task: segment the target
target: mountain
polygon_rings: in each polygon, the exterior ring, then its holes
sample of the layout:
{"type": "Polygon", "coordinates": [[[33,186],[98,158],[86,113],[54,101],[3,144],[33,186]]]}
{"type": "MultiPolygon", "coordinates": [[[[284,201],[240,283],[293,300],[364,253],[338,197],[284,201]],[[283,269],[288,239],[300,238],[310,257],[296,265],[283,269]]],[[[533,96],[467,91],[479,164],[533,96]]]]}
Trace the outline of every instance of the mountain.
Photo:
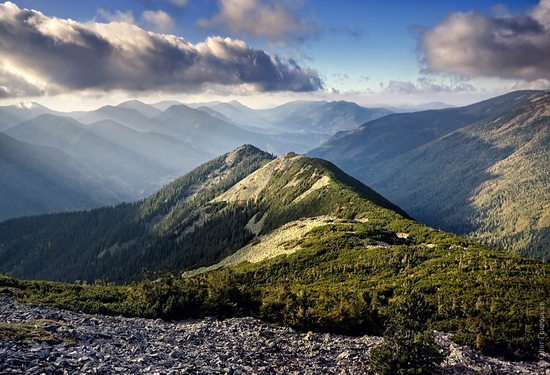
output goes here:
{"type": "Polygon", "coordinates": [[[376,108],[364,108],[354,103],[343,101],[332,102],[318,101],[295,101],[267,110],[263,110],[262,118],[267,121],[272,123],[279,128],[288,131],[293,131],[301,133],[312,132],[332,135],[340,131],[344,131],[354,129],[366,122],[388,115],[393,112],[386,109],[376,108]]]}
{"type": "MultiPolygon", "coordinates": [[[[167,168],[170,173],[180,175],[187,172],[208,159],[208,154],[197,150],[174,137],[167,135],[151,132],[141,132],[135,131],[111,120],[104,120],[88,125],[88,131],[109,142],[113,148],[120,150],[128,154],[128,161],[144,159],[156,164],[157,172],[167,168]]],[[[125,161],[122,157],[120,161],[125,161]]]]}
{"type": "Polygon", "coordinates": [[[338,133],[318,148],[309,152],[309,156],[325,158],[334,162],[345,170],[353,173],[355,168],[361,168],[372,163],[390,159],[475,122],[513,108],[519,105],[527,103],[542,92],[539,91],[518,91],[464,107],[409,113],[393,114],[368,122],[353,130],[338,133]]]}
{"type": "MultiPolygon", "coordinates": [[[[232,125],[237,125],[230,119],[226,116],[216,111],[211,108],[204,106],[200,106],[200,107],[193,108],[196,109],[206,113],[213,117],[217,118],[227,123],[234,124],[232,125]]],[[[246,129],[246,127],[242,125],[238,127],[240,127],[246,129]]],[[[256,129],[260,129],[258,128],[253,128],[256,129]]]]}
{"type": "Polygon", "coordinates": [[[85,163],[62,152],[58,149],[33,145],[16,140],[0,132],[0,169],[2,176],[0,183],[0,221],[17,216],[36,215],[53,212],[82,210],[105,205],[117,203],[127,198],[122,187],[117,181],[101,175],[85,163]]]}
{"type": "MultiPolygon", "coordinates": [[[[254,110],[234,101],[227,103],[213,102],[197,110],[186,107],[178,102],[170,101],[148,105],[136,100],[131,100],[115,106],[104,106],[94,111],[61,113],[49,109],[36,103],[24,103],[0,108],[0,129],[13,138],[32,144],[55,147],[72,156],[80,159],[97,174],[114,181],[121,190],[117,196],[123,196],[130,200],[141,199],[171,180],[207,160],[246,143],[252,144],[278,155],[291,151],[304,153],[318,146],[329,137],[330,127],[356,126],[357,119],[353,111],[368,111],[350,103],[304,102],[294,102],[269,110],[254,110]],[[313,114],[314,108],[325,108],[317,117],[313,114]],[[303,116],[293,124],[291,116],[303,116]],[[328,124],[323,130],[317,126],[322,122],[328,124]],[[352,108],[347,112],[337,108],[352,108]]],[[[113,203],[109,200],[102,203],[113,203]]]]}
{"type": "Polygon", "coordinates": [[[39,218],[20,219],[24,228],[32,228],[31,232],[20,233],[11,226],[8,233],[0,231],[3,244],[9,244],[0,255],[1,271],[25,278],[53,279],[69,281],[77,278],[91,280],[98,278],[122,281],[140,277],[141,268],[175,270],[212,264],[244,246],[258,234],[267,233],[288,222],[309,216],[337,215],[348,218],[364,218],[367,210],[387,216],[399,215],[406,217],[404,212],[362,184],[346,175],[332,165],[320,160],[314,160],[295,154],[286,154],[273,161],[270,155],[251,146],[243,146],[227,154],[212,160],[171,183],[144,201],[113,208],[97,209],[87,213],[49,215],[46,220],[39,218]],[[18,249],[40,249],[45,241],[61,245],[47,249],[47,257],[30,257],[18,249]],[[253,233],[248,229],[255,222],[253,233]]]}
{"type": "Polygon", "coordinates": [[[236,101],[232,101],[228,103],[214,102],[193,104],[196,109],[206,112],[212,116],[235,125],[242,129],[256,133],[269,134],[275,142],[289,143],[289,147],[279,147],[275,150],[272,145],[264,146],[260,143],[245,140],[260,147],[279,154],[290,151],[304,153],[319,146],[332,135],[341,130],[353,129],[367,121],[387,115],[392,111],[382,109],[361,107],[354,103],[347,102],[305,101],[294,101],[270,109],[260,110],[251,109],[236,101]]]}
{"type": "Polygon", "coordinates": [[[153,118],[163,112],[161,110],[150,105],[144,103],[138,100],[131,100],[119,104],[115,107],[131,109],[136,111],[149,118],[153,118]]]}
{"type": "Polygon", "coordinates": [[[455,106],[442,102],[430,102],[426,103],[411,105],[404,105],[393,107],[395,106],[382,106],[391,111],[396,113],[400,113],[407,112],[407,113],[414,112],[430,110],[437,110],[456,107],[455,106]]]}
{"type": "Polygon", "coordinates": [[[198,109],[193,109],[184,105],[176,105],[169,108],[153,119],[156,123],[155,127],[151,128],[152,132],[170,135],[177,138],[199,150],[215,155],[232,150],[242,144],[249,143],[273,153],[280,154],[293,150],[304,152],[311,148],[311,143],[300,139],[284,138],[249,131],[222,120],[198,109]]]}
{"type": "Polygon", "coordinates": [[[34,102],[23,102],[13,105],[0,107],[0,131],[6,130],[14,126],[23,121],[25,121],[37,116],[45,113],[52,114],[58,113],[34,102]]]}
{"type": "Polygon", "coordinates": [[[387,163],[370,169],[371,184],[407,209],[413,217],[429,225],[478,239],[491,246],[528,256],[550,259],[550,139],[550,94],[545,97],[538,97],[531,103],[467,126],[393,159],[387,163]]]}
{"type": "Polygon", "coordinates": [[[5,131],[7,135],[22,141],[39,145],[56,147],[68,154],[85,161],[99,173],[110,178],[119,180],[127,192],[127,196],[134,200],[143,197],[144,191],[147,196],[160,187],[159,182],[169,175],[175,174],[179,175],[188,171],[206,159],[202,154],[172,137],[153,133],[143,133],[135,131],[115,122],[107,120],[89,125],[84,125],[71,118],[51,115],[41,115],[5,131]]]}
{"type": "Polygon", "coordinates": [[[519,91],[465,107],[406,114],[395,114],[365,124],[354,131],[340,133],[307,155],[327,158],[389,198],[417,219],[429,225],[464,235],[468,235],[505,250],[548,259],[548,192],[546,179],[550,156],[545,142],[548,129],[545,107],[548,103],[547,93],[539,91],[519,91]]]}
{"type": "Polygon", "coordinates": [[[233,123],[247,129],[251,129],[260,132],[265,132],[271,130],[276,130],[272,124],[262,118],[261,113],[245,106],[237,102],[233,101],[229,103],[216,102],[206,103],[202,106],[196,108],[207,107],[213,110],[227,118],[233,123]]]}
{"type": "Polygon", "coordinates": [[[311,133],[322,134],[327,137],[341,131],[353,129],[366,122],[393,113],[389,110],[380,108],[364,108],[354,103],[342,101],[335,102],[317,101],[293,101],[270,109],[256,110],[247,107],[236,101],[226,103],[215,102],[202,104],[220,113],[237,125],[247,126],[251,129],[258,128],[271,131],[298,133],[304,136],[311,133]]]}
{"type": "Polygon", "coordinates": [[[24,278],[98,281],[93,284],[31,283],[0,276],[0,284],[18,288],[13,292],[28,302],[40,302],[93,313],[106,313],[173,319],[190,317],[254,315],[267,321],[305,330],[351,334],[381,334],[384,326],[404,324],[409,333],[438,330],[451,333],[454,341],[472,346],[484,353],[518,359],[535,358],[539,351],[540,314],[546,314],[550,303],[550,264],[494,250],[462,237],[427,227],[410,219],[405,212],[371,189],[326,161],[289,153],[275,158],[248,144],[208,162],[170,184],[142,202],[79,212],[9,220],[0,224],[0,270],[24,278]],[[108,281],[126,282],[139,280],[143,268],[149,271],[140,282],[117,286],[108,281]],[[224,269],[203,273],[201,266],[224,269]]]}
{"type": "MultiPolygon", "coordinates": [[[[269,160],[271,156],[250,146],[245,146],[209,162],[171,183],[144,201],[70,214],[56,214],[38,217],[16,219],[0,224],[0,243],[4,244],[0,256],[1,272],[12,272],[16,275],[27,278],[49,279],[69,281],[101,278],[120,281],[139,278],[142,269],[186,268],[202,261],[203,256],[217,258],[216,254],[205,254],[199,246],[210,239],[217,242],[216,237],[203,230],[196,239],[193,233],[183,239],[179,233],[186,222],[192,222],[193,218],[211,206],[210,211],[222,215],[213,217],[214,222],[222,226],[220,219],[226,214],[242,217],[247,214],[222,209],[223,205],[209,204],[211,200],[269,160]],[[44,251],[41,257],[32,256],[37,252],[44,251]],[[55,244],[44,248],[45,243],[55,244]],[[177,250],[183,245],[185,250],[177,250]],[[22,250],[28,245],[30,250],[22,250]]],[[[239,245],[250,238],[244,227],[240,228],[229,227],[219,229],[235,237],[233,246],[239,245]]],[[[218,247],[231,251],[230,243],[221,241],[218,247]]]]}
{"type": "Polygon", "coordinates": [[[161,110],[159,111],[164,111],[172,106],[177,105],[182,105],[183,103],[173,100],[166,100],[155,103],[149,104],[151,106],[155,108],[161,110]]]}
{"type": "Polygon", "coordinates": [[[190,170],[208,159],[210,155],[200,152],[176,138],[167,135],[149,132],[138,132],[113,121],[105,120],[85,126],[72,118],[50,115],[41,115],[5,131],[7,135],[22,141],[39,145],[56,147],[68,154],[85,161],[100,174],[118,180],[125,188],[128,199],[135,200],[145,197],[158,189],[165,183],[168,176],[178,176],[190,170]]]}
{"type": "Polygon", "coordinates": [[[132,106],[125,105],[116,107],[108,105],[93,111],[87,112],[83,115],[76,117],[79,122],[86,124],[90,124],[104,120],[111,120],[137,131],[147,131],[152,128],[155,124],[150,118],[144,115],[132,106]]]}

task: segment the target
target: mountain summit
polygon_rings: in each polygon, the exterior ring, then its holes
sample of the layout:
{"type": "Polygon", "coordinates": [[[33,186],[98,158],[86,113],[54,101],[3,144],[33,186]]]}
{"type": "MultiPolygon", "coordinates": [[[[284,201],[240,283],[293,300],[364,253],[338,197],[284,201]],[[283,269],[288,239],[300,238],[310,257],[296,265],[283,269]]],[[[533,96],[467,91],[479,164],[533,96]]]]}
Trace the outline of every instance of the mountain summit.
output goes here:
{"type": "Polygon", "coordinates": [[[382,328],[401,316],[415,326],[451,333],[457,342],[474,346],[485,354],[519,359],[534,358],[539,348],[537,338],[542,303],[550,307],[549,264],[488,248],[468,239],[427,227],[409,218],[405,212],[377,193],[324,160],[288,153],[276,158],[250,145],[245,145],[200,166],[141,202],[80,212],[14,219],[0,223],[0,272],[11,272],[15,277],[69,281],[79,280],[100,281],[94,285],[21,282],[17,283],[57,305],[81,310],[173,319],[209,315],[227,316],[252,314],[265,320],[301,329],[350,334],[382,334],[382,328]],[[105,281],[128,284],[116,287],[105,281]]]}
{"type": "Polygon", "coordinates": [[[267,234],[290,222],[303,218],[328,217],[337,219],[380,220],[391,220],[408,217],[404,211],[358,181],[345,174],[331,163],[288,152],[273,161],[272,156],[250,145],[246,145],[201,166],[170,184],[142,202],[98,209],[88,212],[11,220],[0,224],[0,236],[5,245],[0,254],[1,272],[10,272],[19,277],[68,281],[76,279],[93,280],[98,278],[119,281],[126,281],[139,278],[142,267],[152,270],[174,271],[213,264],[240,249],[259,235],[267,234]],[[40,257],[32,256],[22,248],[33,248],[41,253],[40,257]],[[59,245],[43,247],[44,243],[59,245]]]}

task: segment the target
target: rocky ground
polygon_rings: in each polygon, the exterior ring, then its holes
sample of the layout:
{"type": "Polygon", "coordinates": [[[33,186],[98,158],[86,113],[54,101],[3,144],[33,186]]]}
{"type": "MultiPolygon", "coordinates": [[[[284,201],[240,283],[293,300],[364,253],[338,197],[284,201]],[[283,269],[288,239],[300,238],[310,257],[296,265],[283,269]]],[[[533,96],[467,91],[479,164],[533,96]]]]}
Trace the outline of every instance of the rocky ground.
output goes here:
{"type": "MultiPolygon", "coordinates": [[[[349,337],[327,334],[298,333],[288,328],[275,327],[251,318],[228,319],[221,321],[210,319],[173,322],[135,318],[96,316],[59,310],[41,306],[16,304],[12,296],[0,295],[0,331],[11,338],[0,338],[0,374],[229,374],[368,374],[368,351],[382,340],[376,337],[349,337]],[[29,332],[37,337],[34,341],[25,342],[10,334],[12,330],[29,332]]],[[[511,363],[481,356],[470,350],[452,343],[446,334],[436,333],[436,342],[447,356],[440,373],[451,374],[550,374],[550,366],[545,363],[511,363]]]]}

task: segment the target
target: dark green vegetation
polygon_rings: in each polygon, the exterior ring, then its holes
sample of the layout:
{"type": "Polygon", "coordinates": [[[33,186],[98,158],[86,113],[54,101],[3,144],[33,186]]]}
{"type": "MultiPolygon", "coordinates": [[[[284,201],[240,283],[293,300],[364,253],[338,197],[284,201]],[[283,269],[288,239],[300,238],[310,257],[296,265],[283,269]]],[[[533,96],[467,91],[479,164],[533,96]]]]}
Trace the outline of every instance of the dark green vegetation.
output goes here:
{"type": "Polygon", "coordinates": [[[384,342],[369,353],[370,367],[377,375],[432,374],[444,357],[435,344],[432,332],[426,329],[426,323],[432,312],[432,306],[424,300],[420,294],[414,294],[402,303],[398,304],[389,320],[388,326],[384,333],[384,342]]]}
{"type": "Polygon", "coordinates": [[[520,91],[465,107],[408,114],[394,114],[365,124],[356,130],[338,134],[309,155],[327,158],[404,209],[414,218],[428,225],[477,239],[490,246],[531,257],[550,259],[550,185],[549,181],[550,149],[550,100],[548,93],[539,91],[520,91]]]}
{"type": "Polygon", "coordinates": [[[13,219],[0,223],[0,268],[2,272],[11,272],[14,276],[33,279],[46,279],[72,282],[77,279],[91,281],[98,279],[121,282],[140,279],[142,269],[174,271],[219,260],[229,253],[239,248],[251,239],[250,233],[245,231],[244,227],[252,213],[232,205],[207,203],[212,199],[271,159],[270,155],[250,146],[245,146],[205,164],[167,186],[143,202],[100,208],[86,212],[66,213],[13,219]],[[202,225],[194,227],[192,217],[200,221],[202,225]],[[180,232],[186,224],[190,224],[185,233],[180,232]],[[220,236],[211,236],[212,230],[220,236]]]}
{"type": "Polygon", "coordinates": [[[346,334],[383,334],[384,325],[395,321],[401,305],[420,296],[427,302],[416,330],[436,329],[453,333],[457,342],[470,345],[489,355],[504,355],[512,359],[535,358],[538,346],[540,303],[550,306],[550,265],[490,249],[453,235],[433,230],[405,219],[397,219],[388,226],[383,220],[363,223],[357,221],[337,222],[318,228],[299,240],[303,249],[291,255],[282,256],[255,264],[243,264],[230,270],[222,270],[189,278],[167,274],[147,275],[144,281],[123,286],[98,282],[94,284],[70,284],[17,280],[6,277],[0,279],[0,284],[22,289],[18,294],[22,301],[44,303],[59,307],[96,313],[117,314],[175,319],[213,315],[221,317],[255,315],[267,321],[291,326],[301,330],[327,331],[346,334]],[[407,228],[410,237],[405,240],[397,236],[394,230],[407,228]],[[381,239],[391,246],[369,247],[381,239]]]}
{"type": "MultiPolygon", "coordinates": [[[[538,353],[541,305],[550,306],[550,264],[497,251],[461,237],[427,227],[409,219],[404,212],[381,196],[326,161],[288,154],[276,159],[250,146],[244,146],[197,169],[141,203],[78,213],[13,220],[0,224],[2,243],[0,262],[4,273],[11,272],[16,277],[88,281],[69,284],[0,277],[0,285],[16,289],[20,301],[46,303],[54,306],[90,312],[175,319],[213,315],[221,317],[252,315],[269,322],[291,326],[298,329],[355,334],[386,334],[396,339],[390,345],[418,352],[418,364],[437,360],[425,332],[434,329],[452,333],[455,340],[474,347],[489,355],[504,355],[512,359],[535,358],[538,353]],[[183,276],[181,270],[214,263],[252,241],[261,243],[265,235],[289,222],[300,227],[301,218],[324,216],[322,224],[303,235],[285,236],[283,246],[297,252],[192,277],[183,276]],[[142,267],[154,272],[141,274],[142,267]],[[126,283],[117,286],[111,280],[126,283]]],[[[400,358],[395,358],[397,368],[403,368],[400,358]]]]}

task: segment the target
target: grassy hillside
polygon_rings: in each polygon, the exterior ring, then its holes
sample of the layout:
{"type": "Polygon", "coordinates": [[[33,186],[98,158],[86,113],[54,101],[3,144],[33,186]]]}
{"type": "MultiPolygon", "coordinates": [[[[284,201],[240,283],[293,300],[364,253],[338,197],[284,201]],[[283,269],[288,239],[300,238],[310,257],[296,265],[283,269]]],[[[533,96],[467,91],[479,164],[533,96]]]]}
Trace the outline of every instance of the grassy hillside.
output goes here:
{"type": "Polygon", "coordinates": [[[219,251],[233,251],[244,245],[251,237],[243,228],[252,213],[231,207],[224,210],[225,205],[208,205],[209,201],[273,158],[269,155],[251,146],[243,146],[232,152],[215,159],[174,181],[146,200],[141,202],[100,208],[89,211],[12,219],[0,223],[0,270],[22,278],[65,281],[102,279],[112,281],[123,282],[140,279],[142,267],[153,270],[175,270],[219,260],[225,255],[219,251]],[[212,214],[209,221],[198,231],[180,232],[187,225],[193,226],[192,218],[209,209],[212,214]],[[218,242],[208,231],[215,227],[224,241],[218,242]],[[243,225],[232,226],[228,224],[245,220],[243,225]],[[210,252],[203,252],[205,246],[210,247],[210,252]],[[232,234],[226,238],[221,233],[232,234]]]}
{"type": "MultiPolygon", "coordinates": [[[[327,331],[348,334],[381,334],[384,326],[407,301],[421,299],[427,302],[421,316],[412,318],[426,321],[423,327],[451,332],[455,341],[472,346],[487,354],[516,359],[536,358],[538,351],[540,322],[539,315],[550,313],[550,268],[548,264],[493,250],[457,236],[435,230],[397,216],[389,221],[385,219],[351,220],[324,217],[324,223],[304,233],[287,239],[282,245],[296,250],[291,253],[255,263],[243,263],[235,267],[192,277],[167,274],[145,274],[144,281],[123,286],[98,282],[92,285],[14,280],[9,277],[0,277],[0,285],[19,288],[14,291],[22,301],[45,303],[60,307],[98,313],[178,319],[211,315],[222,317],[252,315],[274,323],[291,326],[301,330],[327,331]]],[[[301,226],[303,221],[299,220],[289,225],[301,226]]]]}
{"type": "Polygon", "coordinates": [[[540,340],[540,316],[550,313],[550,264],[490,249],[471,240],[430,228],[408,218],[407,214],[384,198],[326,161],[289,153],[276,159],[250,146],[244,146],[196,169],[140,204],[118,206],[89,212],[14,220],[1,224],[0,260],[5,272],[28,272],[46,278],[89,280],[72,284],[19,280],[6,276],[0,277],[0,285],[26,302],[35,302],[87,312],[176,319],[213,315],[221,317],[252,315],[268,321],[301,329],[351,334],[382,334],[385,326],[403,313],[420,330],[436,329],[452,333],[455,341],[477,348],[487,354],[516,359],[535,359],[541,343],[548,350],[548,342],[540,340]],[[183,271],[219,263],[211,273],[204,269],[189,272],[183,271]],[[127,281],[120,285],[110,284],[108,280],[127,281]],[[416,305],[422,308],[408,309],[403,307],[416,305]]]}
{"type": "Polygon", "coordinates": [[[545,97],[501,115],[492,117],[466,127],[372,169],[361,178],[369,180],[378,191],[383,191],[388,198],[404,207],[413,217],[429,225],[478,239],[491,246],[528,256],[550,259],[550,183],[549,179],[550,147],[550,97],[545,97]]]}
{"type": "Polygon", "coordinates": [[[408,114],[392,115],[366,124],[355,131],[337,135],[319,149],[312,151],[311,155],[328,158],[402,208],[414,218],[428,225],[477,239],[488,245],[504,250],[538,258],[549,259],[550,227],[550,193],[548,181],[550,160],[549,141],[550,122],[548,109],[550,102],[547,91],[519,91],[465,107],[408,114]]]}

